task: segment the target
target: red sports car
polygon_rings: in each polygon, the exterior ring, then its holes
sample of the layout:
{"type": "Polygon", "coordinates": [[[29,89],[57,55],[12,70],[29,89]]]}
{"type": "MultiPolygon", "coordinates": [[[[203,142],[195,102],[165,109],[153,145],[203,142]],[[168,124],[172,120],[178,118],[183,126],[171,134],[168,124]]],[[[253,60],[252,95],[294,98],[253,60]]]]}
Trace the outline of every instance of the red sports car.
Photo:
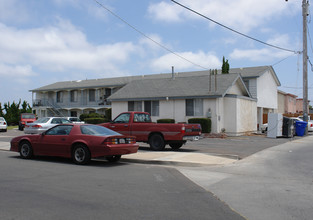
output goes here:
{"type": "Polygon", "coordinates": [[[80,124],[60,124],[46,131],[41,134],[27,135],[16,137],[11,140],[11,151],[19,152],[21,157],[25,159],[29,159],[34,155],[58,156],[62,157],[71,158],[75,163],[80,165],[88,163],[92,158],[103,157],[112,162],[117,161],[121,158],[121,155],[135,153],[138,151],[139,146],[136,142],[135,137],[122,135],[116,132],[104,127],[96,125],[80,124]]]}

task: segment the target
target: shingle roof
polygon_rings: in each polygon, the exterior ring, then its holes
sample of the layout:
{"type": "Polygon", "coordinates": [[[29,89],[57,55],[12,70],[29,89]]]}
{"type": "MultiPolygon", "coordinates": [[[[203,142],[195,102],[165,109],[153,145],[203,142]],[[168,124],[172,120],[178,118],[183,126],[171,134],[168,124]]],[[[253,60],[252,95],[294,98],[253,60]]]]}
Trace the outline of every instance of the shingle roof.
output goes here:
{"type": "Polygon", "coordinates": [[[246,94],[249,98],[250,95],[245,86],[239,74],[218,74],[216,79],[217,85],[215,90],[215,76],[211,76],[211,92],[210,89],[210,84],[209,86],[210,79],[209,75],[202,76],[184,77],[175,77],[174,79],[170,78],[164,79],[152,79],[136,80],[129,83],[115,93],[109,97],[110,100],[115,101],[143,99],[166,99],[166,97],[173,99],[177,98],[190,97],[221,97],[225,96],[228,90],[238,81],[246,94]]]}
{"type": "MultiPolygon", "coordinates": [[[[159,74],[145,75],[131,76],[110,78],[96,79],[85,80],[69,81],[58,82],[48,85],[35,89],[29,91],[33,91],[31,92],[50,91],[62,90],[73,89],[83,89],[105,87],[117,87],[121,86],[121,87],[134,80],[147,79],[159,79],[163,78],[168,79],[172,77],[172,73],[168,73],[164,74],[159,74]]],[[[278,85],[281,85],[272,67],[270,66],[261,66],[259,67],[235,68],[230,69],[230,73],[239,73],[243,78],[257,77],[261,76],[265,71],[270,70],[272,74],[278,85]]],[[[174,73],[176,78],[180,77],[193,76],[200,76],[209,75],[209,71],[195,71],[191,72],[174,73]]],[[[218,70],[218,74],[220,74],[220,70],[218,70]]]]}

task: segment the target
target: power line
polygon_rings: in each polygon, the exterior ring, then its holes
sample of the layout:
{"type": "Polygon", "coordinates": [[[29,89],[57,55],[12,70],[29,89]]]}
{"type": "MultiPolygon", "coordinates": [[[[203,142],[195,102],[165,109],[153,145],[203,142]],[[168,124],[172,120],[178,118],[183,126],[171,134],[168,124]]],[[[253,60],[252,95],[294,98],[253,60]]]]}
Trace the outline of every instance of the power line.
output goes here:
{"type": "Polygon", "coordinates": [[[301,51],[297,51],[288,49],[273,45],[257,39],[253,37],[251,37],[238,31],[233,29],[218,22],[196,11],[174,0],[171,0],[171,1],[180,6],[202,17],[208,20],[229,30],[245,37],[258,42],[274,48],[290,52],[298,54],[302,52],[301,51]]]}
{"type": "Polygon", "coordinates": [[[99,6],[106,10],[121,21],[143,36],[156,44],[160,47],[171,53],[180,58],[190,63],[195,66],[197,66],[203,69],[208,70],[210,69],[205,67],[204,67],[191,61],[175,52],[171,50],[155,40],[148,36],[138,29],[129,23],[124,19],[122,18],[118,15],[110,10],[98,1],[96,0],[94,0],[99,6]]]}

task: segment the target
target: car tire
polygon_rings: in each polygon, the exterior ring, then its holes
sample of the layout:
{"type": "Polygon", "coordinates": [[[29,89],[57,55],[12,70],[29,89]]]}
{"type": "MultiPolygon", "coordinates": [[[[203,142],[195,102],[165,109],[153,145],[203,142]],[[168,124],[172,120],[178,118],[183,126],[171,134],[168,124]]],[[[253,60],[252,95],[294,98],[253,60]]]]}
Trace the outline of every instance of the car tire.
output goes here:
{"type": "Polygon", "coordinates": [[[120,160],[121,156],[122,155],[115,155],[111,156],[106,156],[105,158],[110,162],[116,162],[120,160]]]}
{"type": "Polygon", "coordinates": [[[165,146],[164,138],[159,134],[153,134],[149,139],[149,144],[151,149],[155,151],[160,151],[164,150],[165,146]]]}
{"type": "Polygon", "coordinates": [[[21,158],[25,159],[29,159],[32,158],[33,154],[33,150],[31,145],[28,141],[24,141],[22,142],[21,142],[20,146],[20,150],[19,150],[21,158]]]}
{"type": "Polygon", "coordinates": [[[74,163],[80,165],[84,165],[90,162],[91,158],[91,155],[89,150],[88,147],[83,144],[79,144],[75,146],[72,151],[72,159],[74,163]]]}
{"type": "Polygon", "coordinates": [[[178,142],[174,143],[170,143],[169,145],[173,150],[177,150],[182,147],[184,143],[182,142],[178,142]]]}

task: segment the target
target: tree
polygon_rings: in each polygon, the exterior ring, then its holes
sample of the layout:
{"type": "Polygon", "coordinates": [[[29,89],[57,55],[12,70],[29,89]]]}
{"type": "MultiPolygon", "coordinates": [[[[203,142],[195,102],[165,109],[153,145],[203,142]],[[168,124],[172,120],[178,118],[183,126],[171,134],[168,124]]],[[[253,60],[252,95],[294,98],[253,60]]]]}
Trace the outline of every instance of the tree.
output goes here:
{"type": "Polygon", "coordinates": [[[0,102],[0,117],[4,117],[3,109],[4,110],[2,107],[1,103],[0,102]]]}
{"type": "Polygon", "coordinates": [[[21,100],[20,99],[18,103],[13,102],[11,105],[10,102],[6,103],[4,103],[4,109],[2,109],[1,104],[0,102],[0,116],[3,115],[9,125],[17,125],[19,121],[20,114],[23,113],[31,113],[32,111],[32,109],[29,104],[25,101],[22,104],[22,109],[20,109],[21,104],[21,100]],[[5,110],[5,114],[4,114],[2,110],[5,110]]]}
{"type": "Polygon", "coordinates": [[[230,68],[227,58],[225,62],[225,58],[223,55],[222,73],[223,74],[228,74],[229,72],[229,68],[230,68]]]}

